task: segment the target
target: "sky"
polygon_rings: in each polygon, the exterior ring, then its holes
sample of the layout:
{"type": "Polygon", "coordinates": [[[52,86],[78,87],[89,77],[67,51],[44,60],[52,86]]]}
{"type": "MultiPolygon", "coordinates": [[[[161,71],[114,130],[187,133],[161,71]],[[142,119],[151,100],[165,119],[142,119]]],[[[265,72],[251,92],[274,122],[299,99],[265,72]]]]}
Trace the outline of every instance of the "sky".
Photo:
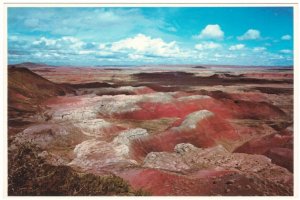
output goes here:
{"type": "Polygon", "coordinates": [[[140,65],[163,64],[205,64],[271,66],[284,66],[293,65],[293,7],[287,7],[153,7],[148,7],[78,8],[46,8],[8,8],[8,64],[14,64],[24,62],[31,62],[55,65],[90,66],[109,65],[140,65]]]}

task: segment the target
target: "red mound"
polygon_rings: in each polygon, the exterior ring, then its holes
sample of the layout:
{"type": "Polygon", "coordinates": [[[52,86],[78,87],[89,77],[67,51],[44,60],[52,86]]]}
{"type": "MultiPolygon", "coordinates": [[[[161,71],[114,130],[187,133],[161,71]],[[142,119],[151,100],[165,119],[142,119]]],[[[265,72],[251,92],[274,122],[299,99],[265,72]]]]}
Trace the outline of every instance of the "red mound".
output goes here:
{"type": "Polygon", "coordinates": [[[138,95],[141,94],[147,94],[156,92],[152,89],[148,87],[140,87],[142,88],[138,88],[134,90],[134,93],[138,95]]]}
{"type": "Polygon", "coordinates": [[[215,116],[211,116],[198,122],[195,127],[190,129],[180,126],[171,128],[165,132],[154,136],[150,136],[147,138],[140,140],[135,140],[132,145],[132,156],[140,160],[150,152],[173,151],[176,144],[183,143],[190,143],[198,147],[209,147],[214,146],[219,143],[228,140],[232,141],[240,138],[237,131],[227,122],[219,117],[215,116]]]}
{"type": "Polygon", "coordinates": [[[270,157],[273,163],[278,165],[284,167],[290,171],[293,172],[293,151],[292,149],[284,148],[272,148],[263,155],[270,157]]]}
{"type": "MultiPolygon", "coordinates": [[[[142,188],[144,190],[149,192],[153,195],[204,195],[209,195],[210,191],[213,184],[205,185],[210,181],[199,180],[199,178],[188,178],[188,177],[162,171],[153,169],[132,169],[125,172],[127,173],[117,174],[121,177],[128,181],[133,188],[138,189],[142,188]]],[[[223,171],[221,172],[215,172],[199,175],[202,178],[207,178],[211,175],[212,176],[221,176],[225,174],[229,174],[229,171],[223,171]]]]}
{"type": "Polygon", "coordinates": [[[293,140],[293,136],[290,134],[283,135],[277,134],[270,134],[272,135],[268,135],[261,138],[257,138],[253,139],[248,142],[247,142],[233,151],[235,152],[253,154],[258,154],[265,155],[272,159],[272,162],[288,169],[293,172],[293,146],[292,148],[293,140]]]}
{"type": "Polygon", "coordinates": [[[171,102],[166,103],[148,102],[139,103],[140,110],[136,110],[132,112],[128,112],[123,114],[115,117],[126,119],[148,120],[153,119],[157,119],[165,117],[177,117],[181,118],[192,112],[203,109],[209,110],[215,113],[218,113],[218,116],[225,118],[252,119],[266,119],[281,118],[287,116],[284,112],[277,107],[265,102],[254,102],[250,101],[240,100],[223,99],[217,100],[213,98],[205,98],[201,99],[183,100],[178,100],[171,102]]]}
{"type": "Polygon", "coordinates": [[[78,96],[71,96],[66,98],[64,97],[53,97],[48,99],[43,102],[43,104],[51,107],[56,106],[60,107],[59,106],[63,105],[64,107],[70,105],[68,106],[73,106],[81,102],[82,102],[82,97],[78,96]]]}
{"type": "Polygon", "coordinates": [[[32,113],[36,112],[38,108],[37,108],[40,103],[44,100],[50,97],[55,96],[63,95],[68,92],[72,92],[72,89],[54,83],[34,73],[26,68],[17,68],[12,67],[8,68],[8,82],[8,90],[9,112],[9,116],[16,115],[21,115],[25,113],[32,113]]]}
{"type": "Polygon", "coordinates": [[[264,154],[270,149],[276,147],[288,147],[291,141],[292,139],[293,141],[293,136],[291,135],[286,135],[272,134],[261,138],[257,138],[253,139],[239,147],[234,151],[237,152],[243,153],[258,154],[264,154]]]}
{"type": "Polygon", "coordinates": [[[248,196],[253,195],[290,195],[288,191],[279,186],[273,185],[270,183],[251,176],[246,176],[232,171],[224,170],[219,171],[215,170],[200,170],[185,176],[156,169],[150,169],[136,168],[117,173],[117,175],[128,181],[134,189],[142,189],[151,193],[152,195],[161,196],[169,195],[170,196],[177,195],[186,196],[184,195],[195,196],[207,196],[216,195],[229,196],[244,195],[248,196]],[[264,189],[268,187],[268,190],[264,189]]]}

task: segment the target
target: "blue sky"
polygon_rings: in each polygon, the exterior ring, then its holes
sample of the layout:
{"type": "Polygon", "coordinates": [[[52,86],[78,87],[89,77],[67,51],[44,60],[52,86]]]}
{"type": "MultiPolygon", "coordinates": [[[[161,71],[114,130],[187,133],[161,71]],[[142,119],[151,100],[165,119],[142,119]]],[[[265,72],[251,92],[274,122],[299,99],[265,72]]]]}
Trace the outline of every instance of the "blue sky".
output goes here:
{"type": "Polygon", "coordinates": [[[97,65],[133,65],[156,64],[199,64],[244,65],[266,65],[270,66],[293,65],[293,8],[287,7],[194,7],[190,8],[180,7],[168,8],[164,7],[152,8],[119,8],[8,8],[8,60],[10,64],[24,62],[34,62],[58,65],[92,66],[97,65]]]}

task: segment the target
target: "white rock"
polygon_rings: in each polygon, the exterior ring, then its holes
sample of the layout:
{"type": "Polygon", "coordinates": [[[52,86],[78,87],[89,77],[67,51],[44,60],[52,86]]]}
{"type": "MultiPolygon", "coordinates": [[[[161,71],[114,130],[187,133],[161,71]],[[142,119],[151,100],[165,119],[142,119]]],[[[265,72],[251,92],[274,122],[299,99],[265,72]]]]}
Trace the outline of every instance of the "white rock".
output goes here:
{"type": "Polygon", "coordinates": [[[113,143],[116,144],[122,144],[129,145],[131,140],[138,138],[140,138],[148,135],[148,133],[146,129],[138,128],[134,128],[136,129],[131,129],[123,131],[117,136],[114,138],[113,143]]]}
{"type": "Polygon", "coordinates": [[[193,145],[189,143],[179,143],[181,144],[177,144],[174,149],[175,152],[181,154],[185,154],[183,153],[188,152],[196,149],[198,148],[193,145]]]}
{"type": "Polygon", "coordinates": [[[135,129],[130,129],[122,132],[117,136],[114,139],[112,143],[116,152],[120,155],[127,157],[129,152],[130,146],[130,142],[135,139],[147,136],[148,134],[147,129],[137,128],[135,129]]]}
{"type": "Polygon", "coordinates": [[[83,133],[89,136],[101,136],[104,131],[109,128],[112,127],[112,124],[102,119],[91,119],[89,120],[84,120],[80,122],[74,123],[74,126],[80,129],[82,132],[83,133]]]}
{"type": "Polygon", "coordinates": [[[209,99],[212,97],[205,95],[192,95],[190,96],[186,96],[180,97],[176,100],[180,101],[184,101],[195,100],[205,99],[209,99]]]}
{"type": "Polygon", "coordinates": [[[161,103],[168,103],[172,101],[174,101],[174,97],[170,94],[162,92],[155,92],[157,93],[153,93],[142,95],[141,94],[142,98],[141,101],[144,102],[161,103]]]}
{"type": "Polygon", "coordinates": [[[14,142],[21,144],[22,143],[26,142],[30,142],[39,146],[43,148],[47,147],[51,142],[60,137],[63,137],[71,133],[68,131],[69,127],[67,126],[62,126],[58,124],[47,123],[45,124],[39,124],[31,126],[27,128],[23,131],[19,133],[15,136],[14,142]]]}
{"type": "Polygon", "coordinates": [[[192,113],[187,116],[186,117],[179,127],[176,127],[172,128],[173,130],[178,131],[183,131],[183,130],[187,131],[191,130],[196,129],[198,123],[205,119],[209,118],[210,117],[214,116],[214,113],[211,112],[207,110],[201,110],[192,113]]]}

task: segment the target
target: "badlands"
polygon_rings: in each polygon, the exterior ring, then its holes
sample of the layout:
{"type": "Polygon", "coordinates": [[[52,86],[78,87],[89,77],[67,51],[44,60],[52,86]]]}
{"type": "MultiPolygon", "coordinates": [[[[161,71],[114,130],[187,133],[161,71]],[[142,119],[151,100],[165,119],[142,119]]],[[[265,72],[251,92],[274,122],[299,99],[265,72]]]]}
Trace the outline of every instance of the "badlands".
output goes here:
{"type": "Polygon", "coordinates": [[[9,167],[8,186],[9,195],[131,195],[180,196],[186,195],[201,196],[246,196],[250,195],[285,196],[293,196],[293,67],[202,66],[189,65],[143,66],[122,66],[77,67],[63,66],[58,67],[32,63],[22,64],[8,66],[8,163],[9,167]],[[106,188],[98,192],[97,184],[92,185],[87,181],[83,181],[81,186],[69,184],[68,191],[65,187],[74,177],[81,181],[85,177],[90,177],[93,181],[100,179],[106,188]],[[64,176],[73,176],[60,179],[50,173],[52,169],[64,176]],[[47,177],[47,187],[42,190],[43,176],[47,177]],[[35,163],[46,170],[33,170],[35,163]],[[83,184],[94,187],[95,191],[88,191],[83,184]],[[26,165],[29,169],[17,171],[26,165]],[[117,179],[118,183],[111,181],[117,179]],[[27,175],[22,175],[25,170],[27,175]]]}

